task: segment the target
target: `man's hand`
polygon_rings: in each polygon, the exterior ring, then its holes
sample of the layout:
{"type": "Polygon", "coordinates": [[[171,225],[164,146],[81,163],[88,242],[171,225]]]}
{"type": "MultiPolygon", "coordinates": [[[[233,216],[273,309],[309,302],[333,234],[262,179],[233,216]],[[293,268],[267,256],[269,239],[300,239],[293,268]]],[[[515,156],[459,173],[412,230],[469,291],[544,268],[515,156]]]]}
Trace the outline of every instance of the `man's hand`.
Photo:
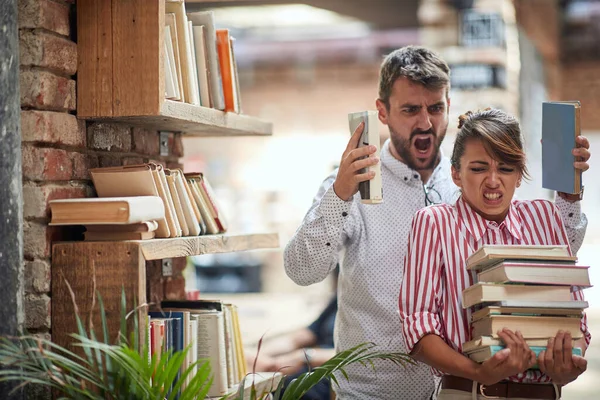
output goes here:
{"type": "Polygon", "coordinates": [[[536,361],[535,353],[529,347],[519,331],[513,332],[507,329],[498,332],[498,335],[506,345],[506,348],[498,352],[491,358],[481,364],[477,372],[478,377],[477,381],[485,385],[489,385],[494,384],[508,377],[525,371],[535,365],[536,361]]]}
{"type": "Polygon", "coordinates": [[[541,371],[549,376],[555,384],[566,384],[573,381],[587,369],[587,361],[582,357],[572,355],[572,338],[569,332],[565,333],[559,330],[555,338],[549,338],[546,350],[541,352],[538,357],[538,364],[541,371]]]}
{"type": "Polygon", "coordinates": [[[345,201],[349,201],[358,190],[358,183],[372,179],[375,175],[374,172],[358,173],[361,169],[374,165],[380,160],[376,157],[370,157],[370,155],[376,152],[376,147],[373,145],[357,148],[364,128],[364,121],[355,130],[342,156],[338,173],[333,186],[334,191],[339,198],[345,201]],[[363,159],[359,158],[369,156],[363,159]]]}

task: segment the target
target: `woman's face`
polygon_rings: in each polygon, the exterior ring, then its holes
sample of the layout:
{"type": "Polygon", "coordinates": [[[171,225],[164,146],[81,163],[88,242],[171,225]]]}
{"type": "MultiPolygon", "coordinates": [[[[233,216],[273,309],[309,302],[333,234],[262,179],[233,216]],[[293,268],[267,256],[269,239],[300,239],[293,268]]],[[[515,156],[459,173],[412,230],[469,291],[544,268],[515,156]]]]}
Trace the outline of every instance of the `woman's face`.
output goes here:
{"type": "Polygon", "coordinates": [[[521,174],[516,166],[502,163],[495,160],[488,154],[480,140],[470,140],[466,144],[464,153],[460,160],[460,170],[452,169],[452,177],[455,184],[461,188],[463,197],[476,212],[486,219],[500,223],[506,216],[516,188],[520,186],[521,174]]]}

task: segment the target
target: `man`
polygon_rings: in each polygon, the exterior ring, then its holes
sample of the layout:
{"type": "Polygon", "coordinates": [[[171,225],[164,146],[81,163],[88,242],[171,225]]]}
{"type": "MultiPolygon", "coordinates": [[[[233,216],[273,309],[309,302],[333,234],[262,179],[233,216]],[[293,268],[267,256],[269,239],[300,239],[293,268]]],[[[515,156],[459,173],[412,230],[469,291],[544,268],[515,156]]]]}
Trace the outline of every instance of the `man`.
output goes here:
{"type": "MultiPolygon", "coordinates": [[[[354,132],[342,157],[339,169],[325,180],[313,205],[285,250],[284,261],[287,275],[299,285],[309,285],[323,280],[336,265],[341,250],[345,251],[339,277],[338,302],[335,336],[336,350],[341,351],[364,342],[375,342],[382,351],[406,352],[400,329],[398,310],[398,292],[402,280],[403,264],[411,222],[416,211],[429,204],[452,203],[459,193],[451,178],[449,160],[440,153],[440,147],[448,126],[450,72],[447,64],[433,52],[425,48],[409,46],[395,51],[386,57],[380,69],[379,98],[376,102],[379,118],[389,128],[390,138],[383,146],[380,160],[373,156],[374,146],[357,148],[363,125],[354,132]],[[372,179],[372,174],[359,174],[360,168],[381,162],[384,202],[377,205],[363,205],[358,194],[358,182],[372,179]]],[[[430,369],[424,364],[402,368],[383,361],[376,363],[375,370],[358,365],[348,368],[348,381],[340,376],[339,399],[429,399],[434,395],[436,388],[430,369]]],[[[575,198],[560,193],[556,201],[568,231],[574,253],[581,247],[587,223],[575,198]]],[[[589,144],[584,137],[577,142],[582,147],[574,150],[574,155],[582,158],[574,167],[588,170],[589,144]]]]}

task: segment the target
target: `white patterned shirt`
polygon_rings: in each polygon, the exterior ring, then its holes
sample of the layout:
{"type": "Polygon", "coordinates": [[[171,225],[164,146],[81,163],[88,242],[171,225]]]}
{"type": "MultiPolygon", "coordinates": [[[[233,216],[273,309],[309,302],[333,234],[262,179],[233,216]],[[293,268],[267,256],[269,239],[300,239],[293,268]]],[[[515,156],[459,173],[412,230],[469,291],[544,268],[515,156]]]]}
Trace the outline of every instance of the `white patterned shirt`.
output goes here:
{"type": "MultiPolygon", "coordinates": [[[[425,186],[431,201],[453,204],[460,193],[451,179],[449,158],[443,157],[428,182],[424,186],[419,174],[392,156],[389,149],[390,141],[386,140],[380,154],[383,185],[383,203],[375,205],[362,204],[358,192],[350,201],[342,201],[335,193],[332,186],[337,170],[325,180],[303,222],[285,249],[284,262],[286,273],[297,284],[305,286],[324,280],[341,258],[338,285],[338,309],[334,333],[336,350],[342,351],[365,342],[375,342],[378,350],[390,352],[407,352],[399,327],[398,292],[403,276],[403,265],[412,220],[416,212],[425,206],[425,186]]],[[[339,399],[351,399],[430,399],[435,389],[435,379],[429,367],[422,363],[404,368],[385,361],[377,361],[374,370],[359,364],[347,368],[349,382],[342,375],[338,379],[340,387],[336,389],[339,399]]],[[[557,197],[556,203],[565,222],[574,254],[578,250],[583,240],[587,223],[578,203],[571,204],[557,197]]]]}

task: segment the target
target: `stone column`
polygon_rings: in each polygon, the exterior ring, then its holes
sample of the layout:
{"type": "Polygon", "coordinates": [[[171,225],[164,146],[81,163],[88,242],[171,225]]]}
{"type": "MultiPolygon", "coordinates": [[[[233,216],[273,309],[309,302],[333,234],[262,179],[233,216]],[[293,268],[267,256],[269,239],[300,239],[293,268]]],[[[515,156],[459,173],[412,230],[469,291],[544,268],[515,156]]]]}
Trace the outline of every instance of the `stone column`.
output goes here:
{"type": "MultiPolygon", "coordinates": [[[[1,0],[0,5],[0,198],[0,274],[2,281],[0,297],[0,336],[17,334],[22,326],[24,318],[23,307],[23,255],[22,206],[23,202],[22,191],[19,78],[19,56],[17,18],[17,0],[1,0]]],[[[7,394],[15,385],[0,385],[1,398],[7,398],[7,394]]],[[[21,393],[17,393],[12,399],[23,398],[21,393]]]]}

